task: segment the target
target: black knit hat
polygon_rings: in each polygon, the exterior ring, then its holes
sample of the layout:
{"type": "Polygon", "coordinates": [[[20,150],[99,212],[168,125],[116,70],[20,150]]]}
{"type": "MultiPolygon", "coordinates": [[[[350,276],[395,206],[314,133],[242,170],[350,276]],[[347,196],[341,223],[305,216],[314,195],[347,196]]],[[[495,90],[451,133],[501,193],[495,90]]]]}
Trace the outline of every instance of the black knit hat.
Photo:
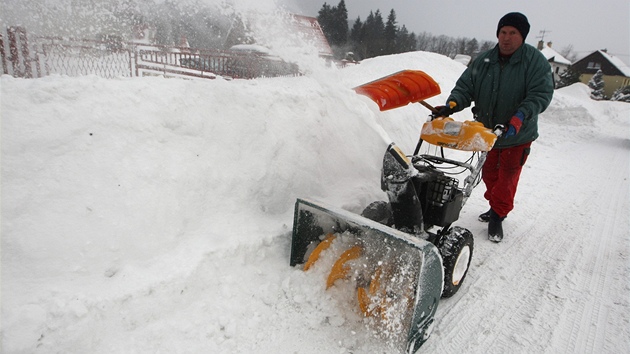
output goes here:
{"type": "Polygon", "coordinates": [[[507,14],[501,18],[498,24],[497,31],[497,38],[501,28],[505,26],[511,26],[516,28],[520,33],[523,38],[524,42],[530,30],[530,25],[526,16],[521,13],[517,12],[512,12],[507,14]]]}

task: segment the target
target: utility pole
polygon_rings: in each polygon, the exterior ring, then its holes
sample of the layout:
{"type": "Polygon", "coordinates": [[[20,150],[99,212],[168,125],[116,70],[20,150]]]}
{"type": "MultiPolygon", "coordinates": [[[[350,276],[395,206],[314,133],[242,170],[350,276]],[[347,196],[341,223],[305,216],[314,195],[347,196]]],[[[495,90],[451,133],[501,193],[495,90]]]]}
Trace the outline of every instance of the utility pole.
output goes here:
{"type": "Polygon", "coordinates": [[[544,42],[544,37],[546,33],[550,33],[551,31],[543,29],[539,33],[542,35],[536,37],[539,38],[544,42]]]}
{"type": "Polygon", "coordinates": [[[544,38],[545,34],[550,32],[552,31],[546,30],[542,30],[540,31],[541,35],[536,37],[536,38],[540,38],[537,45],[537,49],[541,50],[545,47],[545,43],[544,38]]]}

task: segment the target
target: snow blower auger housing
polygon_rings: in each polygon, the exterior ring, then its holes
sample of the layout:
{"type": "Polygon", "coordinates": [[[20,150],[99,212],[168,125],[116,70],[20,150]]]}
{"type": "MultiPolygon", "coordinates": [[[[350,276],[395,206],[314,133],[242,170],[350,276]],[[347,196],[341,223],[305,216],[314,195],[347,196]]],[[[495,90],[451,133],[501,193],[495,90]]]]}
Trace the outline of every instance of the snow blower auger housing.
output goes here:
{"type": "Polygon", "coordinates": [[[345,250],[330,269],[325,287],[330,287],[338,279],[352,277],[356,281],[357,291],[356,296],[358,308],[367,317],[376,317],[380,322],[380,329],[390,341],[391,345],[405,351],[415,352],[428,338],[432,330],[434,317],[442,290],[443,273],[441,260],[437,248],[428,242],[345,210],[311,200],[298,199],[295,206],[293,233],[290,262],[291,266],[316,263],[322,252],[334,242],[345,242],[340,249],[345,250]]]}
{"type": "Polygon", "coordinates": [[[430,335],[440,297],[450,297],[459,290],[467,273],[473,254],[473,235],[466,229],[452,225],[459,217],[460,211],[474,188],[480,182],[480,172],[486,155],[496,140],[498,135],[477,122],[457,122],[447,117],[435,117],[436,110],[422,100],[440,94],[439,85],[423,71],[405,70],[357,87],[355,91],[371,98],[382,111],[418,102],[432,111],[431,119],[423,125],[420,138],[413,156],[407,156],[393,143],[388,146],[383,159],[381,188],[387,195],[389,201],[377,201],[370,204],[359,215],[312,200],[298,199],[295,208],[290,263],[292,267],[303,263],[305,271],[318,266],[327,270],[326,288],[333,286],[341,279],[354,285],[357,308],[392,345],[407,353],[415,353],[430,335]],[[465,162],[445,158],[443,147],[471,152],[473,156],[465,162]],[[442,154],[418,154],[423,140],[441,150],[442,154]],[[451,174],[453,167],[468,174],[461,185],[451,174]]]}

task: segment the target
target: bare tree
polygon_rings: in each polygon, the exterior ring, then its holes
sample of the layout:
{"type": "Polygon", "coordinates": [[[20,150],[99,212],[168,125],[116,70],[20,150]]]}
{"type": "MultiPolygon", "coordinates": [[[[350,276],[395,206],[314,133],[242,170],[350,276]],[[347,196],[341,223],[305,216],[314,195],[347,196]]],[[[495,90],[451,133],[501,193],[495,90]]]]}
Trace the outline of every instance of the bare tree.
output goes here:
{"type": "Polygon", "coordinates": [[[416,40],[417,44],[416,49],[422,51],[430,51],[431,49],[431,43],[433,36],[431,33],[426,32],[422,32],[416,36],[416,40]]]}
{"type": "Polygon", "coordinates": [[[561,55],[572,63],[573,63],[578,60],[577,59],[577,55],[574,51],[573,45],[570,44],[562,48],[560,52],[561,55]]]}

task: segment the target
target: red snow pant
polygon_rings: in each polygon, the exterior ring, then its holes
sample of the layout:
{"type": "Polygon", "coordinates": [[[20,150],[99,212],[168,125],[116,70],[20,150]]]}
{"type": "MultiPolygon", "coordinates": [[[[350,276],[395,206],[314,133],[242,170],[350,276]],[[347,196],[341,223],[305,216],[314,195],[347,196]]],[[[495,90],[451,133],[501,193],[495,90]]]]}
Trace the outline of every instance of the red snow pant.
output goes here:
{"type": "Polygon", "coordinates": [[[489,202],[491,208],[501,217],[507,216],[514,206],[514,199],[522,168],[528,158],[530,151],[531,142],[522,145],[506,148],[501,148],[492,149],[488,154],[482,169],[482,177],[487,189],[484,196],[489,202]]]}

